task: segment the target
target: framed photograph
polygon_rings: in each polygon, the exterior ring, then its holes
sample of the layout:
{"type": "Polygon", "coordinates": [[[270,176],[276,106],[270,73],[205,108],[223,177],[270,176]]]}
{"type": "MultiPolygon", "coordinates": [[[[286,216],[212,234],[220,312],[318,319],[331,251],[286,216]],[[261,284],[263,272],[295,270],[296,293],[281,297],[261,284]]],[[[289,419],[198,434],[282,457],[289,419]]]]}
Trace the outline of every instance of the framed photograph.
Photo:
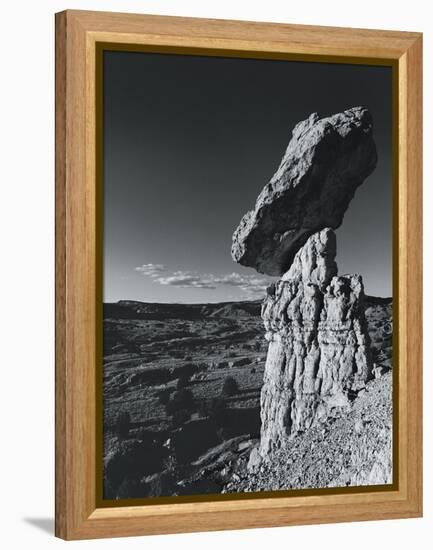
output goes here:
{"type": "Polygon", "coordinates": [[[75,539],[410,517],[422,515],[422,388],[421,384],[422,290],[422,37],[420,33],[304,26],[65,10],[56,15],[56,536],[75,539]]]}

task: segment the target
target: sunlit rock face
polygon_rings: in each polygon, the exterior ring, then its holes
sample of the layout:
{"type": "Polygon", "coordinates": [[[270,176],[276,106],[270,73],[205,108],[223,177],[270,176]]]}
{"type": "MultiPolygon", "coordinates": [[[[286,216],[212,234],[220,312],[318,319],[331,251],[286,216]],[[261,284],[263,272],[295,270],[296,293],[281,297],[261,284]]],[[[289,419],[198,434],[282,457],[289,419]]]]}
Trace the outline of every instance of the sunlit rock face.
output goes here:
{"type": "Polygon", "coordinates": [[[322,119],[315,113],[296,125],[292,132],[292,136],[278,169],[258,197],[254,209],[244,215],[233,235],[232,244],[232,258],[242,265],[255,268],[258,272],[280,277],[289,269],[294,257],[310,236],[324,228],[339,228],[346,210],[357,188],[373,171],[377,162],[376,147],[372,136],[373,128],[372,117],[365,107],[355,107],[322,119]]]}
{"type": "Polygon", "coordinates": [[[332,229],[328,228],[312,235],[297,253],[290,268],[276,284],[270,288],[262,306],[262,315],[269,343],[261,399],[261,428],[260,453],[264,458],[293,436],[308,429],[316,422],[329,417],[335,409],[349,408],[351,401],[359,390],[363,389],[372,372],[367,328],[364,311],[364,290],[361,276],[353,274],[338,276],[335,260],[336,250],[336,238],[332,229]]]}

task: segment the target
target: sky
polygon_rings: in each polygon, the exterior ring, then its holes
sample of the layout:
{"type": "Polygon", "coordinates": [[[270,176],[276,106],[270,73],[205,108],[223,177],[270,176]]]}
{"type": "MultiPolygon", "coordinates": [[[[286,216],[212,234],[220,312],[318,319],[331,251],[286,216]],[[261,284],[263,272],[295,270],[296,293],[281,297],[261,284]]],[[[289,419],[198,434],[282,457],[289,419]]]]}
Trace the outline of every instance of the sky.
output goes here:
{"type": "Polygon", "coordinates": [[[340,273],[360,273],[363,277],[366,294],[392,296],[392,76],[390,67],[228,58],[110,51],[104,53],[104,184],[104,302],[111,302],[123,299],[153,302],[176,302],[193,303],[259,299],[272,278],[235,263],[230,254],[232,235],[244,213],[252,208],[260,191],[276,171],[296,123],[316,112],[322,117],[359,105],[367,105],[374,119],[374,136],[378,152],[378,164],[374,172],[358,189],[337,232],[337,262],[340,273]]]}

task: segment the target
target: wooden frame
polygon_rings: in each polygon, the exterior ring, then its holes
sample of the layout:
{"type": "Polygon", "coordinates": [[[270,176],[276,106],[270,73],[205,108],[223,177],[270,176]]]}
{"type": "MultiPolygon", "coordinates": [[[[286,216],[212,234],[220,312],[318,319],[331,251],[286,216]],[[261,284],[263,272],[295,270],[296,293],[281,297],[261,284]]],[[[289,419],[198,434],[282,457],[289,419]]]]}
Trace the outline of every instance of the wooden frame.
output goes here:
{"type": "Polygon", "coordinates": [[[422,515],[422,376],[421,367],[422,309],[422,35],[418,33],[301,26],[80,11],[66,11],[56,15],[56,535],[65,539],[75,539],[317,523],[415,517],[422,515]],[[339,62],[385,64],[396,66],[397,118],[395,176],[398,183],[397,218],[394,249],[397,257],[398,307],[398,397],[397,480],[391,490],[283,497],[161,504],[110,508],[97,506],[95,440],[97,411],[95,366],[98,358],[96,331],[99,315],[96,306],[99,291],[96,276],[98,271],[96,166],[95,51],[100,42],[142,45],[152,48],[185,48],[209,52],[235,52],[239,56],[323,60],[339,62]]]}

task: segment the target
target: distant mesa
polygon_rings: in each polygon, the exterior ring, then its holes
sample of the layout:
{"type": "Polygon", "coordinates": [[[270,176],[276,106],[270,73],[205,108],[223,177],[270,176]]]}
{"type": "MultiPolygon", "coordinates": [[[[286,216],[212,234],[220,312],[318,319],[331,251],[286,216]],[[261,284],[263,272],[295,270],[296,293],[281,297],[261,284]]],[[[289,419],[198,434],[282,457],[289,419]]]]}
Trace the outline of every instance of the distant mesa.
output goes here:
{"type": "Polygon", "coordinates": [[[251,316],[255,317],[260,315],[260,301],[251,301],[208,303],[187,304],[179,303],[154,303],[126,300],[121,300],[115,303],[104,303],[103,310],[103,315],[105,319],[127,319],[160,320],[173,319],[196,320],[210,317],[221,318],[234,318],[246,316],[251,316]]]}
{"type": "Polygon", "coordinates": [[[234,233],[232,243],[232,256],[235,261],[245,266],[254,267],[258,272],[279,277],[286,272],[298,251],[312,234],[327,227],[335,229],[341,225],[346,210],[356,190],[373,171],[377,162],[376,147],[372,136],[373,124],[371,114],[366,107],[355,107],[322,119],[315,112],[307,119],[298,123],[293,130],[291,139],[277,171],[259,195],[254,209],[246,213],[234,233]]]}

